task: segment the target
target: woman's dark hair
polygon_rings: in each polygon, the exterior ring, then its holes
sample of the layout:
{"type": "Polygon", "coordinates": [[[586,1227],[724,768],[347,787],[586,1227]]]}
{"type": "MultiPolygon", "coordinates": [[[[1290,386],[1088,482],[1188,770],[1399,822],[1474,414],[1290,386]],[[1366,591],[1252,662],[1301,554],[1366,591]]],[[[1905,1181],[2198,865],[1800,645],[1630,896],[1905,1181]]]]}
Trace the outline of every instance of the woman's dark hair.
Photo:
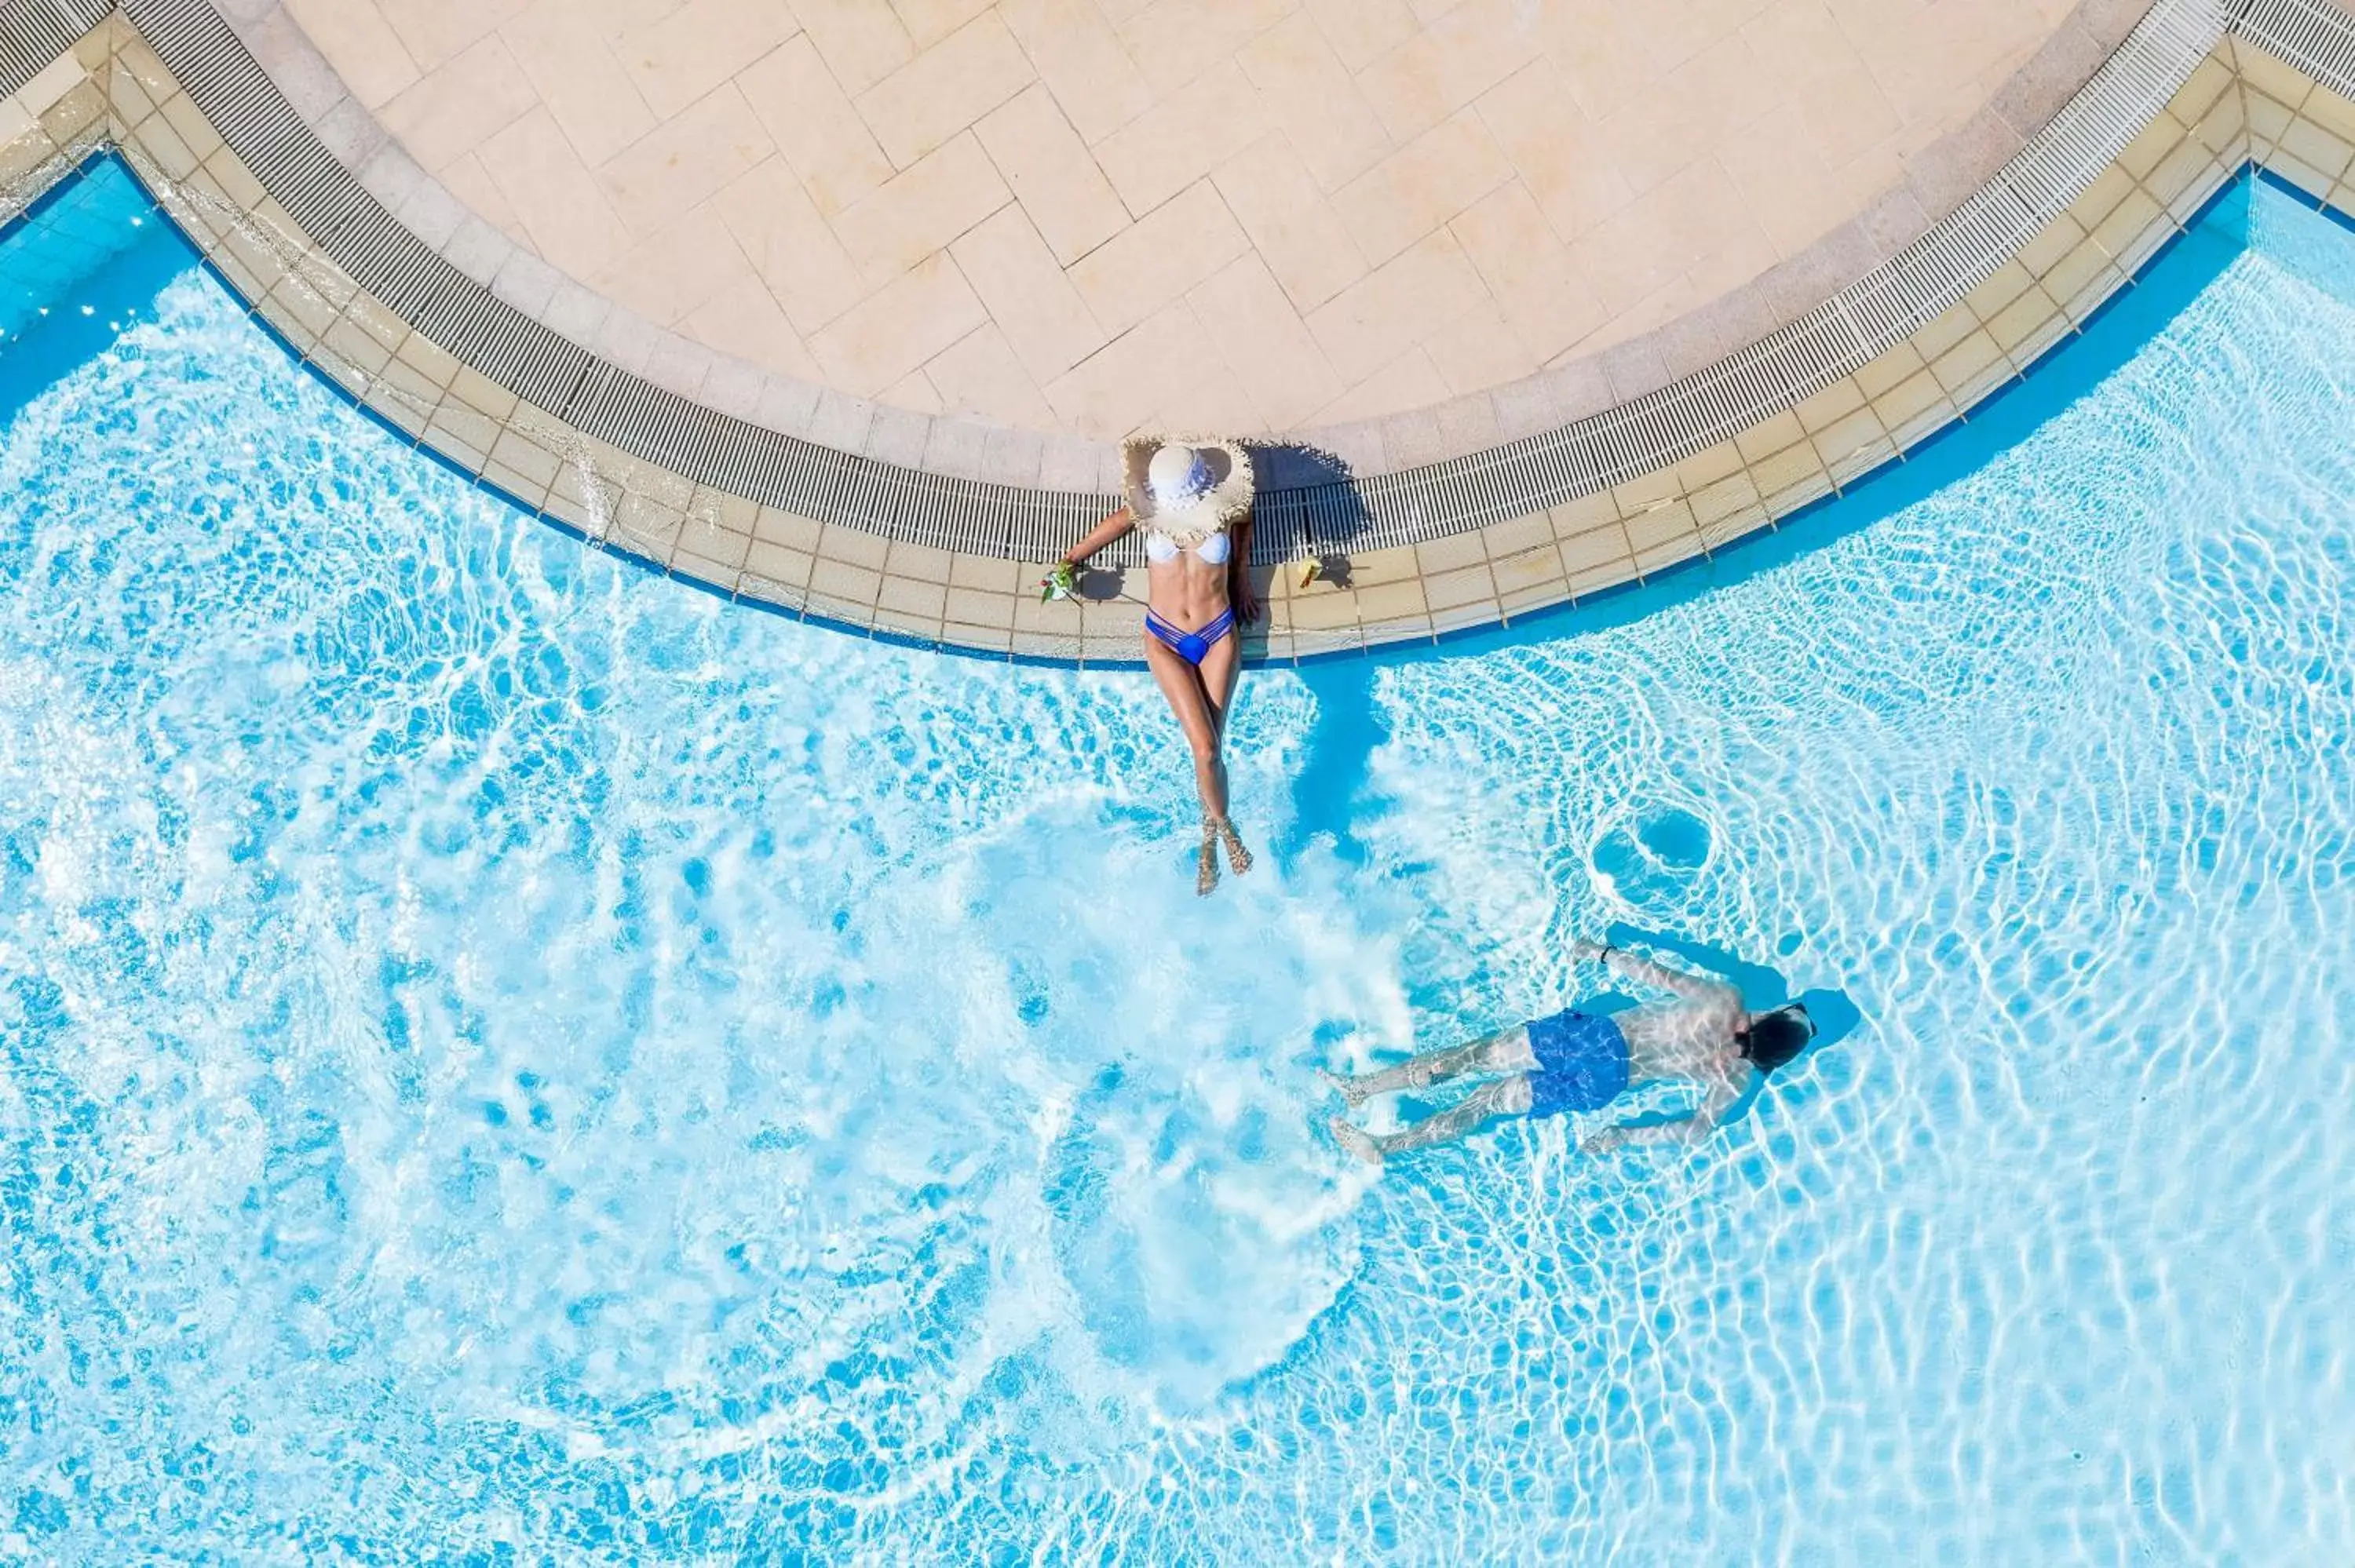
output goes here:
{"type": "Polygon", "coordinates": [[[1753,1017],[1740,1040],[1741,1054],[1764,1074],[1775,1071],[1797,1056],[1814,1036],[1816,1029],[1803,1004],[1793,1002],[1753,1017]]]}

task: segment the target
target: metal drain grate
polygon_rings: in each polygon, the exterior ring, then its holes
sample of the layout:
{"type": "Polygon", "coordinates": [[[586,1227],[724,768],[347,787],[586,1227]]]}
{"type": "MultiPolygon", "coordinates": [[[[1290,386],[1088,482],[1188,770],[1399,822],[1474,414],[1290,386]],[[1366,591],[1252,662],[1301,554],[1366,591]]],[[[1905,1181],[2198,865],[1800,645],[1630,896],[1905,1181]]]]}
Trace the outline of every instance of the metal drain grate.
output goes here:
{"type": "Polygon", "coordinates": [[[0,97],[14,95],[103,19],[112,7],[103,0],[6,0],[0,4],[0,97]]]}
{"type": "MultiPolygon", "coordinates": [[[[2159,0],[2089,81],[1996,176],[1900,254],[1804,316],[1693,375],[1567,426],[1436,463],[1348,482],[1323,469],[1317,481],[1264,492],[1259,514],[1267,547],[1284,554],[1414,544],[1520,515],[1653,472],[1723,441],[1850,375],[1960,301],[2070,204],[2149,122],[2222,37],[2234,30],[2336,88],[2355,94],[2355,16],[2330,0],[2159,0]]],[[[208,0],[124,0],[123,11],[262,184],[338,266],[415,327],[487,376],[592,436],[690,480],[792,512],[902,540],[1006,558],[1043,559],[1114,503],[1110,495],[987,484],[849,454],[717,412],[615,366],[506,303],[410,232],[326,150],[208,0]]],[[[103,0],[0,0],[0,86],[19,87],[108,13],[103,0]]]]}
{"type": "Polygon", "coordinates": [[[2329,0],[2246,0],[2235,31],[2345,96],[2355,96],[2355,28],[2346,9],[2329,0]]]}

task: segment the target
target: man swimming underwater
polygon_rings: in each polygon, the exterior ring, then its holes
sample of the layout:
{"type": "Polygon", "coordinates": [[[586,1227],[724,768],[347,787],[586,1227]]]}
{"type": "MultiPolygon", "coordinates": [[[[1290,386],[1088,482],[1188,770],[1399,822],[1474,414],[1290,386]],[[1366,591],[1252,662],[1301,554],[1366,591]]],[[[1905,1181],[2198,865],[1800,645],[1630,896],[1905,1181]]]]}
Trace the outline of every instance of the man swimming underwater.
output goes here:
{"type": "Polygon", "coordinates": [[[1465,1138],[1501,1116],[1550,1116],[1601,1109],[1628,1088],[1668,1078],[1695,1082],[1705,1089],[1700,1106],[1683,1119],[1638,1128],[1614,1125],[1584,1139],[1582,1150],[1596,1154],[1623,1145],[1677,1139],[1695,1143],[1710,1133],[1746,1091],[1753,1075],[1773,1072],[1796,1056],[1816,1033],[1805,1006],[1796,1002],[1752,1015],[1734,987],[1679,971],[1607,945],[1581,941],[1571,948],[1574,959],[1597,960],[1630,982],[1668,991],[1678,1000],[1604,1015],[1569,1010],[1447,1050],[1419,1055],[1398,1066],[1362,1075],[1322,1075],[1353,1109],[1373,1096],[1425,1086],[1471,1074],[1506,1074],[1476,1090],[1461,1103],[1391,1134],[1372,1134],[1340,1118],[1331,1124],[1343,1148],[1369,1161],[1465,1138]]]}

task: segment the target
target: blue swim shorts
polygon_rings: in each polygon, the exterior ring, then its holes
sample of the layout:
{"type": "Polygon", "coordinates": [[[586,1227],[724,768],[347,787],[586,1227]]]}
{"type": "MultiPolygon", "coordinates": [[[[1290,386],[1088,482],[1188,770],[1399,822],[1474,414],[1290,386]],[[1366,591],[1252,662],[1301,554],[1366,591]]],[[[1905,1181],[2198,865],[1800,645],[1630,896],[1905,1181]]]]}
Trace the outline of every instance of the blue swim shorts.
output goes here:
{"type": "Polygon", "coordinates": [[[1529,1075],[1532,1093],[1531,1117],[1590,1111],[1604,1107],[1626,1088],[1630,1080],[1627,1044],[1618,1025],[1610,1017],[1587,1014],[1572,1010],[1532,1022],[1526,1027],[1538,1068],[1529,1075]]]}

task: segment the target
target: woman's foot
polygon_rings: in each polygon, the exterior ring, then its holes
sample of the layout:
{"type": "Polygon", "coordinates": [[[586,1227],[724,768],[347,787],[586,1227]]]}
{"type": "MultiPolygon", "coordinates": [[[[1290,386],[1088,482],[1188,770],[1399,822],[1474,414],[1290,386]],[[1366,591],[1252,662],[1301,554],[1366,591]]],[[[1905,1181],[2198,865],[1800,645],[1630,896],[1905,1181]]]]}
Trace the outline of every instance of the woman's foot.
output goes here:
{"type": "Polygon", "coordinates": [[[1336,1118],[1330,1123],[1336,1139],[1345,1151],[1378,1168],[1383,1161],[1382,1151],[1371,1135],[1345,1119],[1336,1118]]]}
{"type": "Polygon", "coordinates": [[[1231,820],[1221,819],[1217,825],[1219,835],[1225,848],[1229,866],[1233,874],[1240,875],[1246,874],[1252,866],[1253,859],[1243,844],[1231,820]]]}
{"type": "Polygon", "coordinates": [[[1220,876],[1217,854],[1217,837],[1214,824],[1207,818],[1203,824],[1203,832],[1198,853],[1198,895],[1207,896],[1216,890],[1220,876]]]}

